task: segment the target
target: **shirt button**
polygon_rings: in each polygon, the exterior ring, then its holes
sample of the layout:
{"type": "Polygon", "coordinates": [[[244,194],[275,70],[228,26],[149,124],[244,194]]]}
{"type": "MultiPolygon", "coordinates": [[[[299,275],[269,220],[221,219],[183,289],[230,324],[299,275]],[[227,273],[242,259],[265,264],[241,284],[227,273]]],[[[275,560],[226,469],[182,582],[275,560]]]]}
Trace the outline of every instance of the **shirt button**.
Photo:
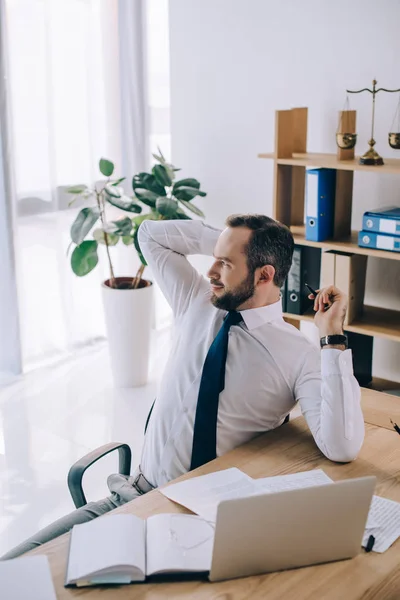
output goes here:
{"type": "Polygon", "coordinates": [[[161,473],[162,477],[166,478],[167,476],[165,469],[164,471],[163,469],[161,473]]]}
{"type": "Polygon", "coordinates": [[[188,409],[189,408],[185,407],[184,406],[183,411],[186,415],[188,413],[188,409]]]}

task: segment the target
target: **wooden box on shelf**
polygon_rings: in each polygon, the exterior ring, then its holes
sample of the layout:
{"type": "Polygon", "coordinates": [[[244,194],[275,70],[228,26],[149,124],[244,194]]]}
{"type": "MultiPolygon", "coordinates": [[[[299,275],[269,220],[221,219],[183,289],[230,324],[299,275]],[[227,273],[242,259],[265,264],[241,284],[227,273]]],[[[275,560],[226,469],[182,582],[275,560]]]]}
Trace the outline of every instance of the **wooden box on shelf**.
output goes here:
{"type": "Polygon", "coordinates": [[[324,287],[333,284],[345,293],[348,298],[348,307],[344,324],[346,326],[350,324],[363,313],[367,263],[367,256],[361,255],[330,251],[322,252],[320,287],[324,287]]]}

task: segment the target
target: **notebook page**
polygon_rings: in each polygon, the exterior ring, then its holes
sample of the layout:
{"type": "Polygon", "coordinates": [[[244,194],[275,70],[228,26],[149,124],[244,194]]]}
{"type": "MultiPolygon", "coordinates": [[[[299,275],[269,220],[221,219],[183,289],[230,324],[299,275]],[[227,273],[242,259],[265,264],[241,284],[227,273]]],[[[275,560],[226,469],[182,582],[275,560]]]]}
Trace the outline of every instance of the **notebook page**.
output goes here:
{"type": "Polygon", "coordinates": [[[141,572],[134,577],[135,580],[145,580],[145,521],[133,515],[125,514],[119,514],[102,517],[80,525],[75,525],[72,531],[67,576],[67,583],[79,580],[96,579],[95,574],[107,569],[115,573],[121,574],[124,570],[118,567],[128,566],[128,575],[132,570],[132,566],[141,572]]]}
{"type": "Polygon", "coordinates": [[[47,556],[41,555],[36,556],[24,557],[4,561],[0,561],[0,597],[9,600],[57,600],[52,579],[47,556]]]}
{"type": "Polygon", "coordinates": [[[373,496],[371,506],[368,517],[367,527],[363,539],[362,545],[366,547],[370,534],[374,535],[375,541],[373,551],[381,553],[386,551],[400,536],[400,503],[377,496],[373,496]],[[378,528],[370,527],[370,518],[377,523],[378,528]]]}
{"type": "Polygon", "coordinates": [[[189,480],[174,484],[160,490],[163,495],[177,503],[189,509],[209,521],[215,522],[218,503],[224,500],[243,497],[252,495],[258,492],[258,488],[254,480],[243,472],[236,468],[228,469],[193,478],[189,480]]]}
{"type": "Polygon", "coordinates": [[[147,527],[146,543],[147,547],[147,576],[158,573],[187,572],[206,572],[210,570],[211,566],[214,535],[214,526],[196,515],[183,515],[175,513],[173,514],[163,514],[152,516],[146,521],[147,527]]]}

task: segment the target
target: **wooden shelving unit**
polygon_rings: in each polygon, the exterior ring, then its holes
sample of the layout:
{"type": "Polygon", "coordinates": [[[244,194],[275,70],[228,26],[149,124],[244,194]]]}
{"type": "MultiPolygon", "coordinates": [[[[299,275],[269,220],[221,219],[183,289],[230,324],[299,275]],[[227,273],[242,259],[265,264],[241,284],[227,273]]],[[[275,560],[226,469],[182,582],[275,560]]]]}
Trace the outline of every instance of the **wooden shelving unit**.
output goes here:
{"type": "Polygon", "coordinates": [[[377,166],[360,165],[358,162],[358,156],[350,160],[340,160],[333,154],[303,153],[294,152],[291,157],[279,157],[274,153],[262,153],[258,154],[258,158],[272,159],[281,165],[322,168],[329,168],[348,171],[357,171],[392,174],[400,174],[400,159],[385,158],[385,165],[377,166]]]}
{"type": "MultiPolygon", "coordinates": [[[[396,341],[400,341],[400,312],[369,306],[364,306],[364,311],[362,316],[344,328],[348,331],[365,335],[376,336],[396,341]]],[[[285,318],[295,321],[313,321],[314,317],[314,313],[311,309],[304,314],[300,315],[289,313],[284,313],[285,318]]]]}
{"type": "Polygon", "coordinates": [[[305,239],[305,226],[290,226],[296,244],[322,248],[323,249],[358,254],[365,255],[377,258],[381,258],[400,261],[400,253],[372,249],[360,247],[358,245],[358,231],[352,231],[350,235],[343,239],[337,240],[327,240],[319,242],[310,241],[305,239]]]}
{"type": "MultiPolygon", "coordinates": [[[[354,172],[368,172],[400,175],[400,159],[385,159],[385,164],[381,166],[372,166],[360,165],[357,157],[351,156],[351,151],[338,151],[338,155],[307,152],[307,127],[308,111],[306,107],[276,112],[275,139],[275,151],[271,153],[259,153],[258,158],[273,160],[274,170],[273,217],[290,227],[296,244],[320,248],[321,251],[330,250],[390,260],[400,261],[400,253],[358,247],[357,231],[351,231],[351,220],[354,172]],[[320,242],[313,242],[305,239],[304,213],[305,177],[307,167],[336,169],[335,217],[333,238],[320,242]]],[[[362,314],[344,328],[348,331],[400,342],[400,301],[398,311],[385,309],[364,305],[362,314]]],[[[284,313],[285,319],[296,326],[302,321],[313,321],[313,310],[301,315],[284,313]]],[[[400,387],[400,383],[392,382],[374,378],[372,385],[373,389],[388,389],[400,387]]]]}

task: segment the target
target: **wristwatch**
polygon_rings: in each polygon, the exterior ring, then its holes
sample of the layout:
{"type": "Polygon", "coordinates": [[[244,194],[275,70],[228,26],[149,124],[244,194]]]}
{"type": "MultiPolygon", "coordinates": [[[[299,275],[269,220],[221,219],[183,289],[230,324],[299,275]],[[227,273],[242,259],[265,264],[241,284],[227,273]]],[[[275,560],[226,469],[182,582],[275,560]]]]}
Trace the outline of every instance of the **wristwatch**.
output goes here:
{"type": "Polygon", "coordinates": [[[347,350],[348,346],[348,339],[346,335],[327,335],[320,338],[320,344],[321,348],[328,345],[344,345],[347,350]]]}

